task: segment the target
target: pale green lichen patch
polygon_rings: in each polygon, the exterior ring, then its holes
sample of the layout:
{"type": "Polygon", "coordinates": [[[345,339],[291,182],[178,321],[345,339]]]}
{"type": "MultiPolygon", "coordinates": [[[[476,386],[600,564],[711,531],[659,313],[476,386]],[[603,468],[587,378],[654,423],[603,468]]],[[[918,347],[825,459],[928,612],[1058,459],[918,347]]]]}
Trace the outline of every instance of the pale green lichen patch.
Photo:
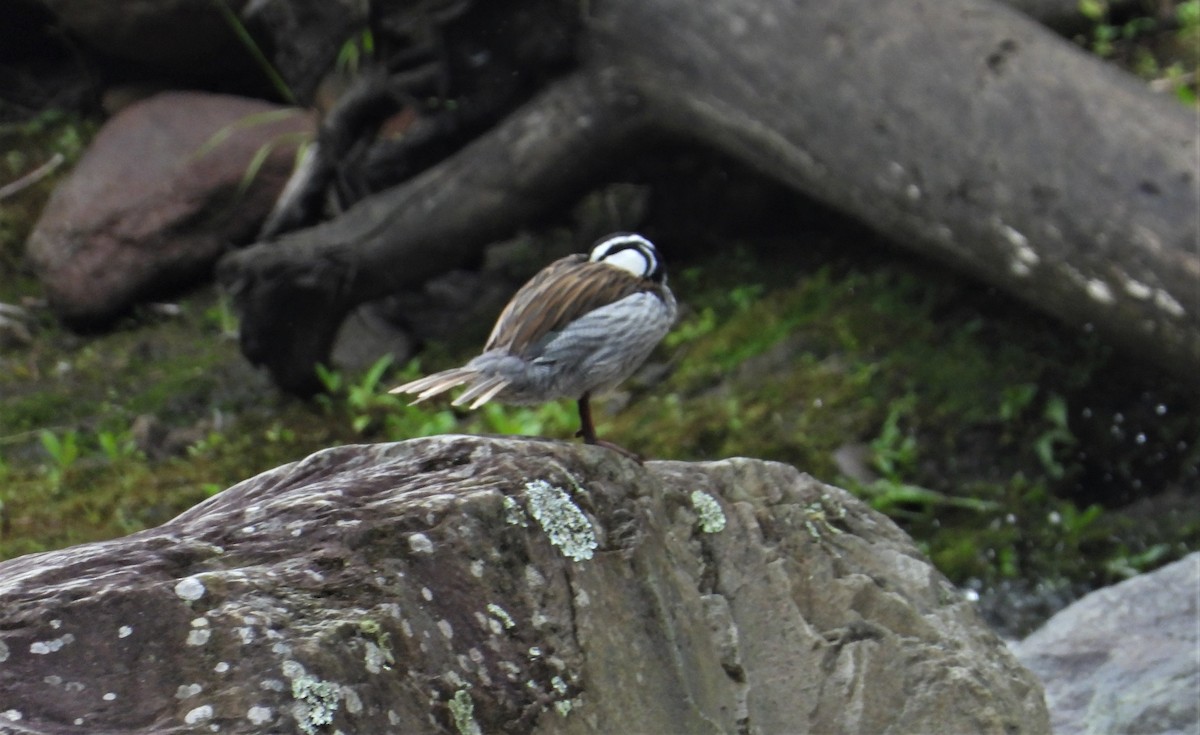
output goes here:
{"type": "Polygon", "coordinates": [[[459,689],[448,704],[456,728],[461,735],[482,735],[481,728],[475,720],[473,715],[474,703],[466,689],[459,689]]]}
{"type": "Polygon", "coordinates": [[[694,490],[690,496],[692,504],[698,515],[700,528],[705,533],[717,533],[725,529],[727,520],[719,503],[714,497],[700,490],[694,490]]]}
{"type": "Polygon", "coordinates": [[[554,708],[559,715],[565,717],[571,712],[574,706],[574,700],[568,699],[566,700],[559,700],[554,703],[554,708]]]}
{"type": "Polygon", "coordinates": [[[526,518],[519,505],[515,499],[506,495],[503,499],[503,505],[505,522],[509,525],[514,525],[522,527],[526,527],[527,523],[526,518]]]}
{"type": "Polygon", "coordinates": [[[515,627],[516,623],[506,610],[495,603],[488,603],[487,608],[488,612],[502,623],[505,629],[511,629],[515,627]]]}
{"type": "Polygon", "coordinates": [[[292,694],[298,705],[296,716],[299,729],[307,735],[315,735],[320,727],[331,723],[338,708],[341,695],[340,686],[331,682],[322,680],[307,674],[301,674],[292,679],[292,694]]]}
{"type": "Polygon", "coordinates": [[[592,525],[586,516],[574,503],[569,494],[562,489],[551,485],[543,480],[536,480],[526,484],[529,512],[538,523],[554,545],[558,547],[564,555],[575,561],[591,559],[598,545],[592,525]]]}

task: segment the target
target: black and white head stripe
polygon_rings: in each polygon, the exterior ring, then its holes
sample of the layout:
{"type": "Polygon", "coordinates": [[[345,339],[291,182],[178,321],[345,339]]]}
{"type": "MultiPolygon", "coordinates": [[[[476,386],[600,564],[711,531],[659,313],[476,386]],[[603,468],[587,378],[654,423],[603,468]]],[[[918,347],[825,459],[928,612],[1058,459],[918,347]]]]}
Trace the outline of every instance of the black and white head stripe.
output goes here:
{"type": "Polygon", "coordinates": [[[641,278],[646,278],[661,282],[665,274],[655,246],[648,239],[633,233],[614,233],[598,241],[593,247],[589,261],[607,263],[623,269],[641,278]]]}

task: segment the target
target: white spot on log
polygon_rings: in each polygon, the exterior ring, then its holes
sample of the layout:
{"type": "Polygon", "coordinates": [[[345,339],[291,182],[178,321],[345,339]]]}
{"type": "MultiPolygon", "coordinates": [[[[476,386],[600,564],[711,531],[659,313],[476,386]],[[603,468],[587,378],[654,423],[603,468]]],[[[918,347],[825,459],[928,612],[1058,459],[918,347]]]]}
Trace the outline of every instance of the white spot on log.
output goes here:
{"type": "Polygon", "coordinates": [[[213,671],[217,673],[224,673],[229,670],[230,666],[227,662],[221,661],[214,666],[213,671]]]}
{"type": "Polygon", "coordinates": [[[282,674],[288,679],[294,679],[304,675],[306,671],[303,665],[296,661],[290,659],[282,662],[281,667],[282,674]]]}
{"type": "Polygon", "coordinates": [[[1185,311],[1182,305],[1167,292],[1162,289],[1156,289],[1154,296],[1154,303],[1162,310],[1177,318],[1185,316],[1185,311]]]}
{"type": "Polygon", "coordinates": [[[414,553],[429,554],[433,553],[433,543],[425,534],[419,533],[413,533],[408,539],[410,547],[414,553]]]}
{"type": "Polygon", "coordinates": [[[1089,297],[1098,302],[1106,305],[1113,304],[1115,300],[1110,287],[1103,281],[1099,279],[1094,278],[1087,280],[1086,289],[1089,297]]]}
{"type": "Polygon", "coordinates": [[[1124,287],[1127,294],[1136,299],[1141,300],[1145,300],[1151,297],[1153,293],[1153,289],[1149,286],[1134,279],[1126,279],[1124,282],[1124,287]]]}
{"type": "Polygon", "coordinates": [[[175,697],[178,699],[185,699],[196,695],[203,691],[203,687],[197,683],[191,683],[193,684],[181,685],[176,690],[175,697]]]}
{"type": "Polygon", "coordinates": [[[175,594],[184,600],[193,601],[200,599],[205,593],[205,586],[196,576],[181,579],[174,587],[175,594]]]}
{"type": "Polygon", "coordinates": [[[194,627],[189,633],[186,640],[188,645],[199,646],[206,644],[210,640],[212,632],[208,627],[194,627]]]}
{"type": "Polygon", "coordinates": [[[22,713],[15,709],[10,709],[0,713],[0,717],[12,722],[20,721],[23,717],[22,713]]]}
{"type": "Polygon", "coordinates": [[[75,638],[72,633],[67,633],[60,637],[45,641],[36,641],[30,645],[30,653],[37,654],[43,655],[59,651],[65,646],[73,642],[75,638]]]}
{"type": "Polygon", "coordinates": [[[369,673],[378,674],[384,669],[387,663],[387,657],[384,651],[377,645],[373,642],[366,640],[365,645],[364,663],[365,667],[369,673]]]}
{"type": "Polygon", "coordinates": [[[118,630],[118,638],[123,638],[127,637],[132,634],[133,630],[132,626],[125,625],[121,625],[118,630]]]}
{"type": "Polygon", "coordinates": [[[362,712],[363,708],[362,700],[355,690],[347,686],[342,688],[342,694],[344,698],[347,712],[354,714],[358,714],[362,712]]]}
{"type": "Polygon", "coordinates": [[[103,695],[102,698],[105,701],[113,701],[117,699],[116,693],[112,692],[108,692],[103,695]]]}
{"type": "Polygon", "coordinates": [[[482,578],[484,571],[484,563],[480,560],[473,560],[470,564],[469,568],[472,575],[477,578],[482,578]]]}
{"type": "Polygon", "coordinates": [[[433,593],[430,589],[426,587],[422,587],[421,592],[422,597],[427,601],[432,601],[433,597],[433,593]]]}
{"type": "Polygon", "coordinates": [[[196,724],[207,721],[213,717],[214,711],[212,705],[202,705],[191,710],[185,714],[184,721],[188,725],[196,724]]]}
{"type": "Polygon", "coordinates": [[[438,621],[437,625],[440,631],[445,638],[449,639],[453,639],[453,629],[450,623],[447,620],[443,619],[438,621]]]}
{"type": "Polygon", "coordinates": [[[253,725],[262,725],[273,719],[273,711],[270,707],[262,706],[252,706],[247,713],[247,718],[253,725]]]}
{"type": "Polygon", "coordinates": [[[537,590],[545,585],[545,579],[534,565],[527,565],[524,574],[526,585],[532,589],[537,590]]]}

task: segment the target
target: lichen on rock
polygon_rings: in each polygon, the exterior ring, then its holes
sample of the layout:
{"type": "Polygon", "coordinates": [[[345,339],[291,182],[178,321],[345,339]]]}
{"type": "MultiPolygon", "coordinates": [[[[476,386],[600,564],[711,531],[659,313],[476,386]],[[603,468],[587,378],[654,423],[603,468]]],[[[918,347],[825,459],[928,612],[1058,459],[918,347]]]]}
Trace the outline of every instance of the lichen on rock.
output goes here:
{"type": "Polygon", "coordinates": [[[726,519],[719,502],[711,495],[699,490],[694,490],[690,496],[691,502],[698,515],[700,529],[705,533],[717,533],[725,529],[726,519]]]}
{"type": "Polygon", "coordinates": [[[525,484],[529,513],[537,521],[552,543],[568,558],[577,561],[590,560],[598,545],[592,524],[566,491],[539,479],[525,484]]]}

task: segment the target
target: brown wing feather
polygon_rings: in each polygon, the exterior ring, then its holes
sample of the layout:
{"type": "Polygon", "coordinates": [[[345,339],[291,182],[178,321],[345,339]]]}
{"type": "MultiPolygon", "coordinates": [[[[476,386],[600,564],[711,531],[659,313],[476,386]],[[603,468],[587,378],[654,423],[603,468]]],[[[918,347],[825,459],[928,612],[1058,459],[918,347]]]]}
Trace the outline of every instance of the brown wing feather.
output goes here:
{"type": "Polygon", "coordinates": [[[554,262],[521,288],[513,297],[500,316],[485,347],[485,351],[500,348],[519,355],[550,333],[561,329],[567,324],[592,310],[607,305],[636,292],[655,289],[655,283],[608,264],[587,261],[585,256],[575,255],[554,262]]]}

